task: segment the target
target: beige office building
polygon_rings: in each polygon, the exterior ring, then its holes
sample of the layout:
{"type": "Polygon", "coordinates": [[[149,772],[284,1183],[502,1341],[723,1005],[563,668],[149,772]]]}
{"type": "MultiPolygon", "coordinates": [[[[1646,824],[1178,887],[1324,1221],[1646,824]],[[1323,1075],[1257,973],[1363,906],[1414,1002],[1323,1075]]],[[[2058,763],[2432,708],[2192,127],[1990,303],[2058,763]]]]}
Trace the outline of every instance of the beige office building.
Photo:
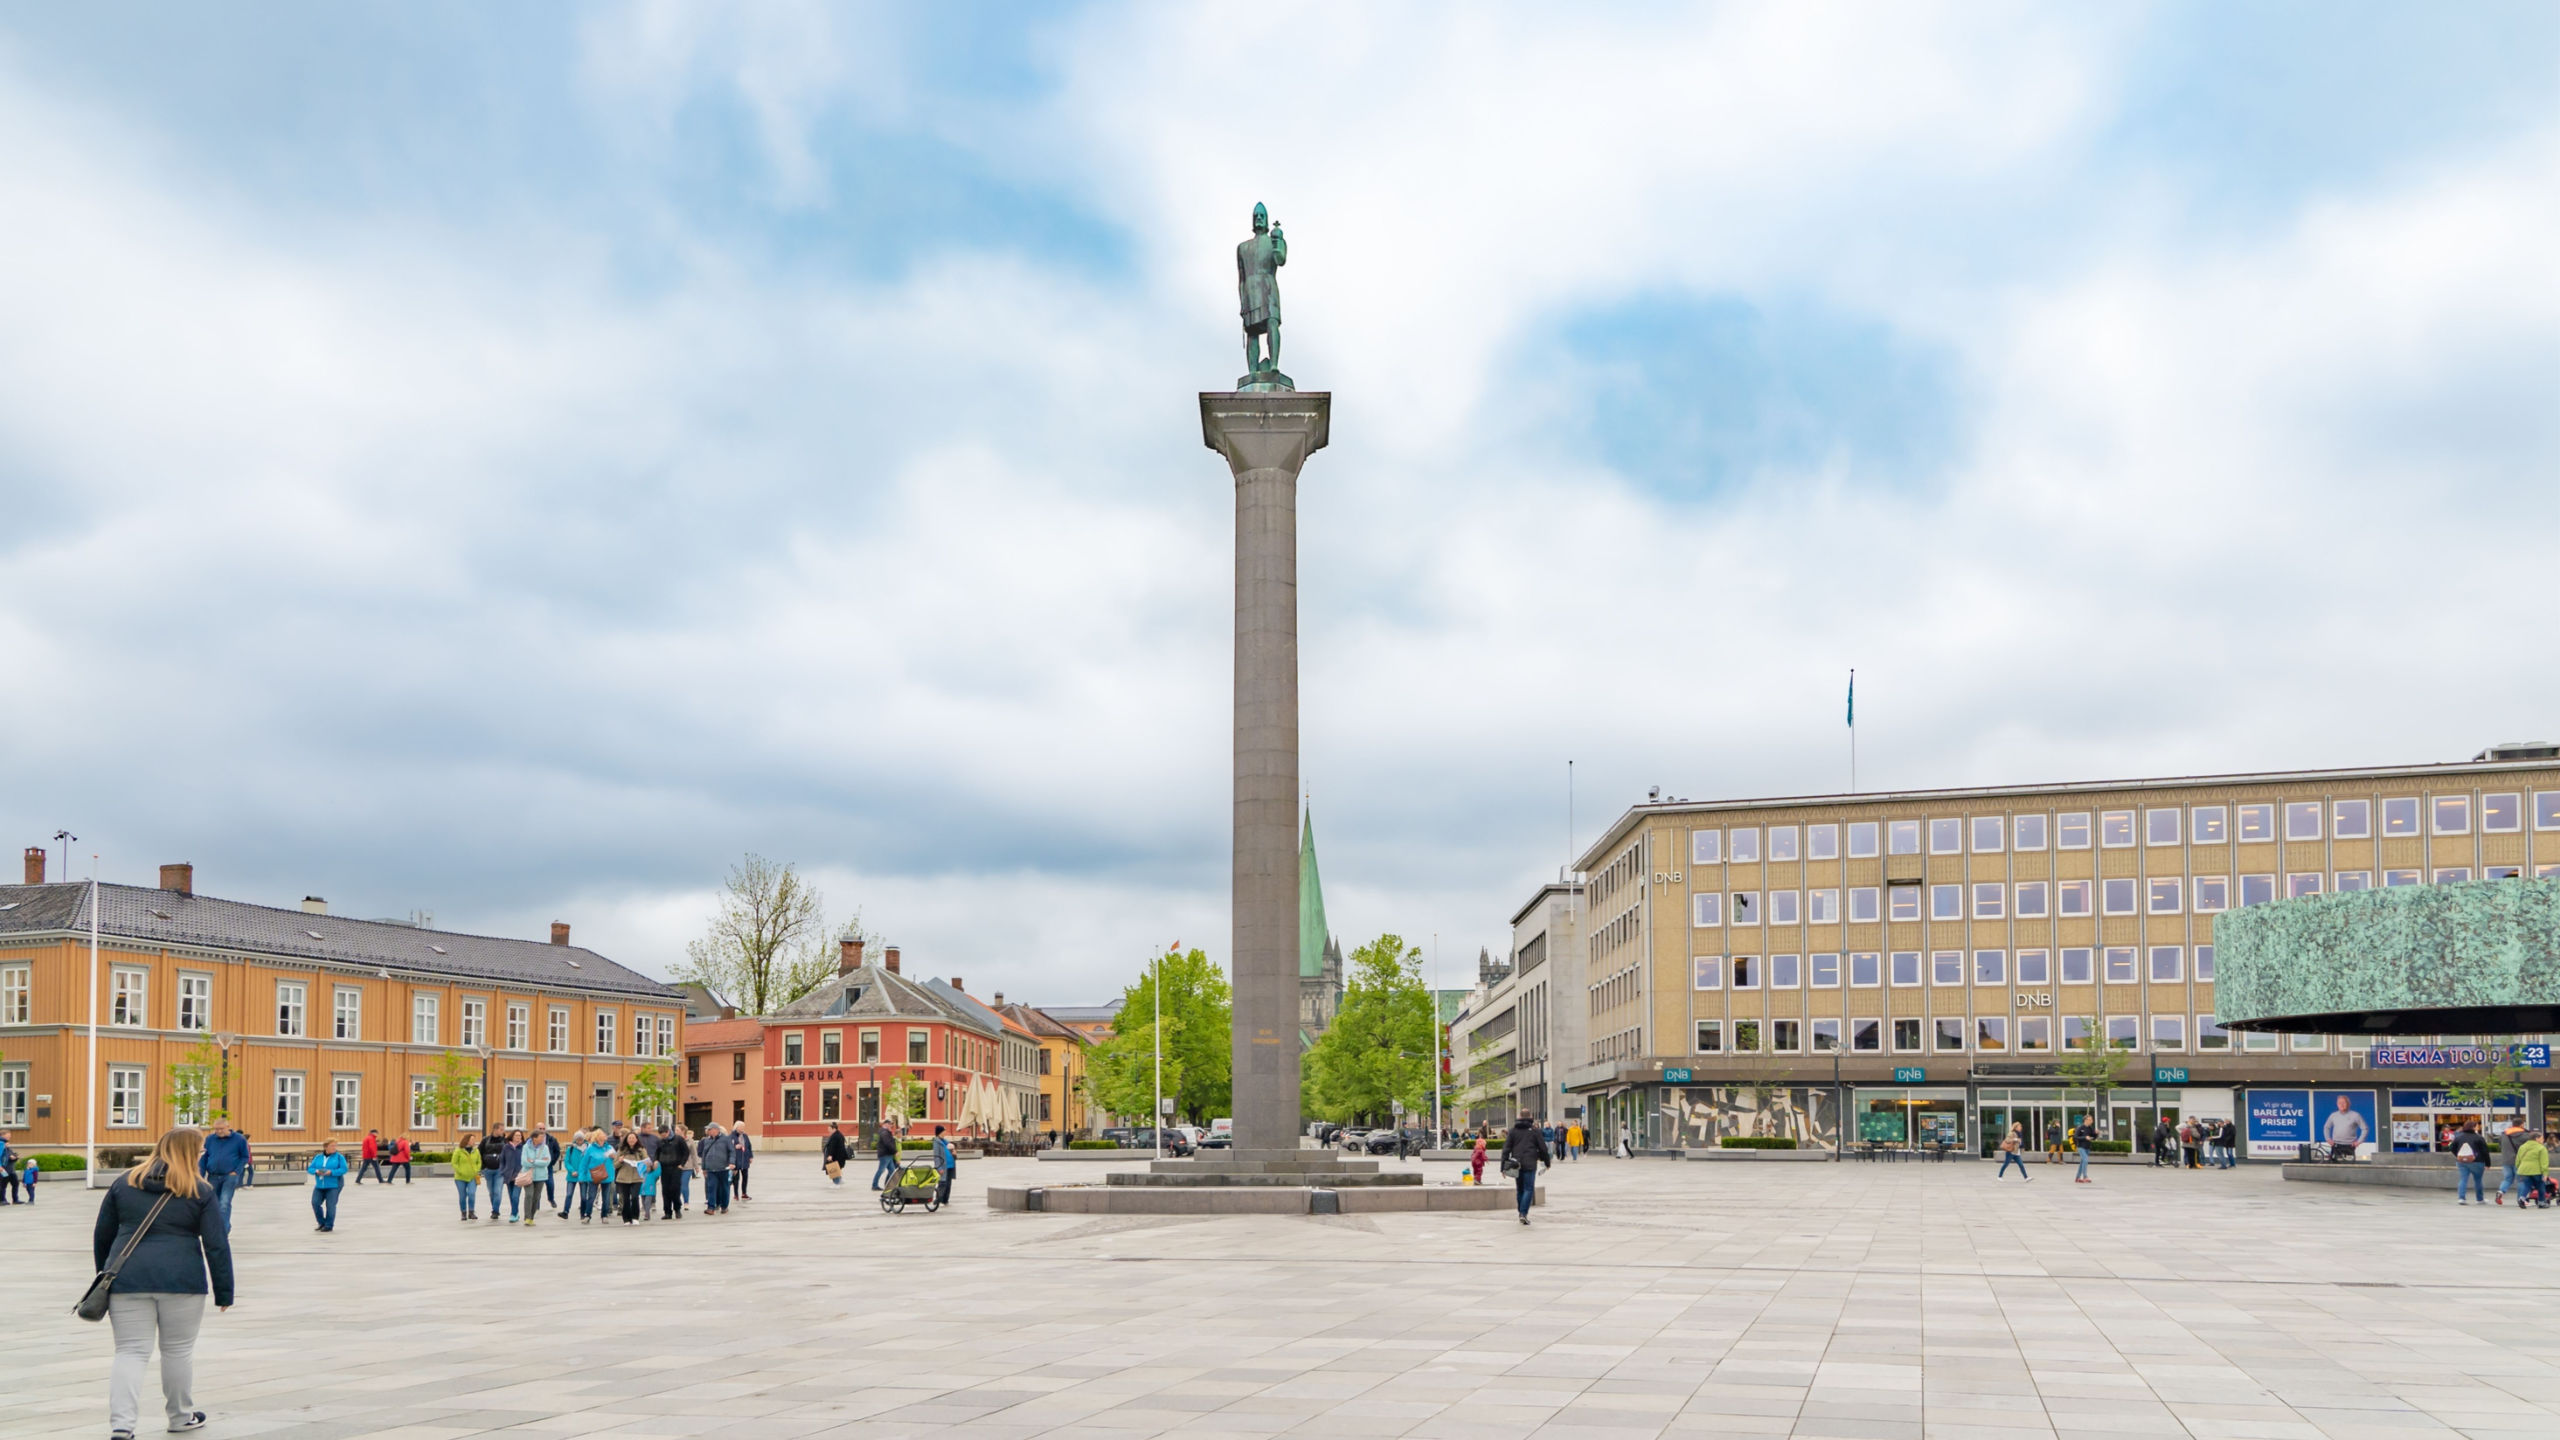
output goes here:
{"type": "Polygon", "coordinates": [[[1631,808],[1585,853],[1588,1016],[1584,1056],[1565,1079],[1606,1145],[1623,1136],[1635,1149],[1712,1146],[1729,1134],[1781,1134],[1828,1147],[1845,1120],[1849,1141],[1987,1151],[2012,1121],[2036,1135],[2089,1114],[2094,1096],[2062,1087],[2056,1057],[2089,1032],[2134,1055],[2095,1120],[2113,1137],[2144,1139],[2156,1118],[2244,1118],[2252,1090],[2266,1091],[2262,1128],[2275,1138],[2295,1093],[2323,1111],[2370,1108],[2371,1143],[2413,1139],[2450,1112],[2440,1071],[2375,1069],[2370,1041],[2227,1034],[2214,1023],[2214,916],[2264,900],[2374,887],[2560,875],[2560,757],[2539,745],[2496,748],[2469,763],[1708,802],[1664,801],[1631,808]]]}

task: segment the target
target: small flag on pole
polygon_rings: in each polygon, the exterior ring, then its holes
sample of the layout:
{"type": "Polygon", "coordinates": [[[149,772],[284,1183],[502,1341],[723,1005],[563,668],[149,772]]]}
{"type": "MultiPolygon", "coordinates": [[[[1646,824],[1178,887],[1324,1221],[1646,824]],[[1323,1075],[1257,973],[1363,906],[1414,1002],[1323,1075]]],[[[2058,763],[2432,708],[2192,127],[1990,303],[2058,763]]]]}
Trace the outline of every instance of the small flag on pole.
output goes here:
{"type": "Polygon", "coordinates": [[[1854,728],[1854,701],[1855,673],[1853,668],[1849,673],[1846,714],[1845,723],[1854,728]]]}

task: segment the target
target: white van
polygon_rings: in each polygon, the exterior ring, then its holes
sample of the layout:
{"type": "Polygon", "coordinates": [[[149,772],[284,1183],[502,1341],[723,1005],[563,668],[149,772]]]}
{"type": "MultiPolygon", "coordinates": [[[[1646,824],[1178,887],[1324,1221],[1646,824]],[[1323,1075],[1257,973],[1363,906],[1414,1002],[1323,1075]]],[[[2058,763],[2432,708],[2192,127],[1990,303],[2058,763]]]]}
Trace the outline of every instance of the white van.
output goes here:
{"type": "Polygon", "coordinates": [[[1209,1148],[1232,1148],[1233,1122],[1231,1117],[1213,1118],[1205,1145],[1209,1148]]]}

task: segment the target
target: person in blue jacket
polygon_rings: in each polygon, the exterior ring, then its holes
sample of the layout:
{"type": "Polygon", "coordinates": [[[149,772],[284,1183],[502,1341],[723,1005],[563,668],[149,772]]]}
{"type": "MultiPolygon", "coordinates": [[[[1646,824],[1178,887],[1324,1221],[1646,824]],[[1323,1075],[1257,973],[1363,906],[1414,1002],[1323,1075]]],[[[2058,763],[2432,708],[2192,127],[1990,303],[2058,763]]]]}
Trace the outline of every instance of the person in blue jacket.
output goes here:
{"type": "Polygon", "coordinates": [[[102,1273],[121,1258],[108,1300],[115,1350],[110,1372],[110,1428],[117,1440],[132,1440],[138,1420],[141,1388],[157,1341],[168,1430],[174,1433],[203,1428],[207,1418],[192,1398],[193,1352],[209,1287],[217,1309],[227,1310],[234,1302],[234,1279],[227,1224],[199,1170],[203,1132],[182,1125],[162,1135],[151,1156],[115,1179],[103,1198],[93,1234],[94,1265],[102,1273]]]}
{"type": "Polygon", "coordinates": [[[227,1117],[217,1117],[203,1143],[202,1174],[212,1185],[214,1197],[222,1210],[227,1225],[232,1217],[233,1196],[237,1188],[246,1182],[251,1161],[250,1144],[245,1134],[234,1130],[227,1117]]]}
{"type": "Polygon", "coordinates": [[[945,1126],[936,1126],[934,1130],[933,1148],[939,1179],[937,1187],[937,1205],[948,1203],[952,1186],[956,1175],[956,1154],[946,1137],[945,1126]]]}
{"type": "Polygon", "coordinates": [[[6,1134],[0,1134],[0,1203],[15,1203],[18,1171],[11,1158],[12,1154],[6,1134]]]}
{"type": "Polygon", "coordinates": [[[306,1168],[313,1187],[311,1201],[318,1232],[333,1232],[339,1196],[348,1176],[347,1159],[337,1151],[337,1142],[333,1139],[324,1141],[320,1152],[314,1155],[306,1168]]]}

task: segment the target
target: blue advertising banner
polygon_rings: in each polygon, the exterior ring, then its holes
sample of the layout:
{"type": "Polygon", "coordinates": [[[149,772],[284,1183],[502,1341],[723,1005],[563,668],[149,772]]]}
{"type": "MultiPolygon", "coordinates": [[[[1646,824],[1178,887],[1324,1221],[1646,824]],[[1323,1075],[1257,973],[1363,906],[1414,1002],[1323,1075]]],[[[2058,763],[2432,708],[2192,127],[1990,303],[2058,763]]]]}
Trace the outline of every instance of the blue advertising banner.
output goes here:
{"type": "Polygon", "coordinates": [[[2309,1090],[2264,1090],[2252,1088],[2246,1094],[2246,1144],[2249,1157],[2295,1158],[2300,1146],[2313,1140],[2312,1096],[2309,1090]]]}
{"type": "Polygon", "coordinates": [[[2502,1046],[2381,1046],[2369,1051],[2368,1064],[2374,1068],[2453,1068],[2513,1064],[2521,1068],[2550,1068],[2550,1048],[2546,1043],[2502,1046]]]}
{"type": "Polygon", "coordinates": [[[2320,1129],[2315,1138],[2335,1148],[2353,1147],[2358,1158],[2370,1158],[2381,1142],[2375,1093],[2367,1090],[2317,1090],[2313,1096],[2314,1121],[2320,1129]]]}

